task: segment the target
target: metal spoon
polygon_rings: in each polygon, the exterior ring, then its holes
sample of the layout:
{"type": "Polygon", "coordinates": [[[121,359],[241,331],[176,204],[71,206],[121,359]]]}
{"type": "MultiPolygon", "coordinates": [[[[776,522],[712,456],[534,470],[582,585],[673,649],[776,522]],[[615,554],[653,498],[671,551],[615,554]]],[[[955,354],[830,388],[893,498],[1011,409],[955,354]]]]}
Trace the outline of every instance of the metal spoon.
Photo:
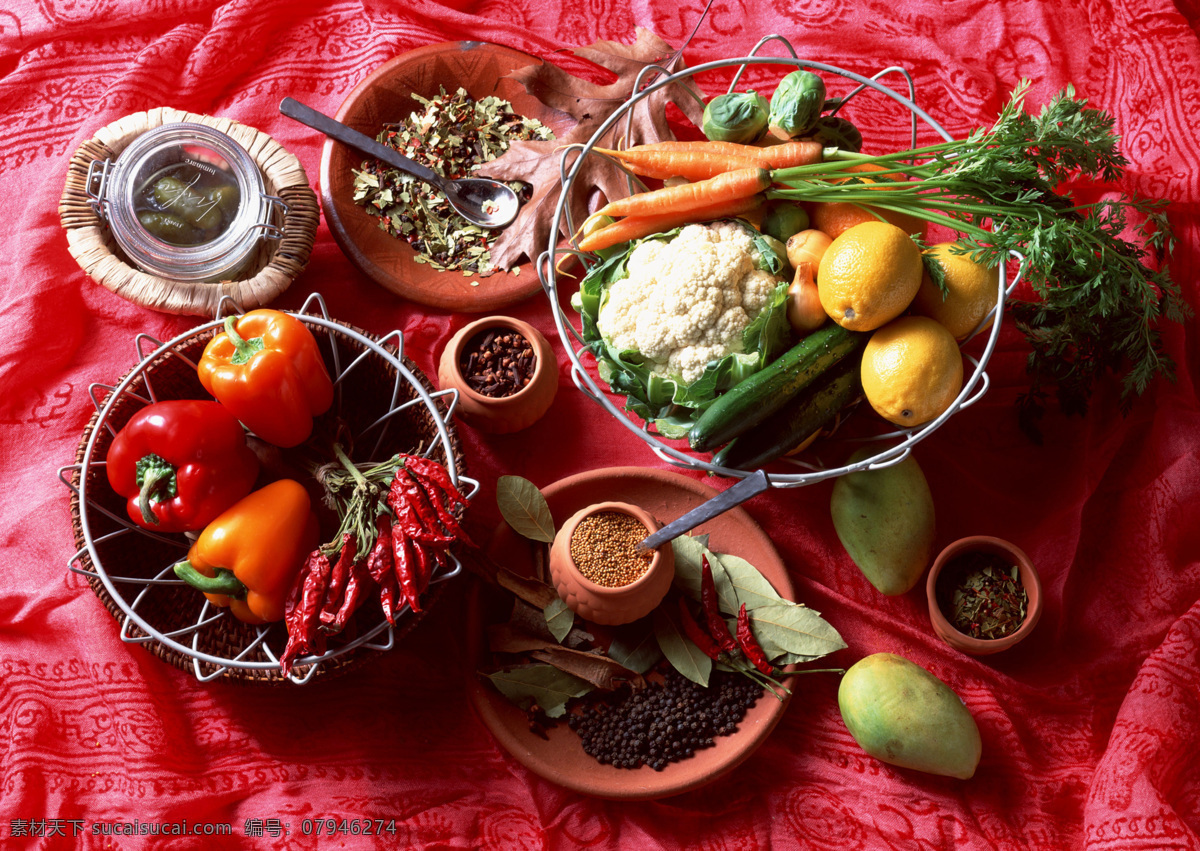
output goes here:
{"type": "Polygon", "coordinates": [[[446,179],[420,164],[400,154],[395,150],[287,96],[278,106],[282,114],[318,131],[331,138],[430,184],[443,193],[453,208],[468,221],[483,227],[492,228],[504,227],[515,219],[520,204],[514,191],[499,181],[483,178],[446,179]]]}

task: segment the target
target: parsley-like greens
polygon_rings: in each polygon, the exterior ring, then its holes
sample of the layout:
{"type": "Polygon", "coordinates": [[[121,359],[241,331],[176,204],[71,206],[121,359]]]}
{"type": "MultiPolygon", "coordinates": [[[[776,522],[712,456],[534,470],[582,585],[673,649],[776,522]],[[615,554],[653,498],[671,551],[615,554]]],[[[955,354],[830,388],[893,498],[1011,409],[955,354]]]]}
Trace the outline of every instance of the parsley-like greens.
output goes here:
{"type": "Polygon", "coordinates": [[[1012,306],[1017,323],[1033,348],[1027,364],[1032,388],[1019,399],[1023,422],[1036,436],[1035,419],[1043,413],[1048,386],[1055,386],[1064,412],[1084,413],[1096,379],[1108,373],[1123,375],[1122,400],[1127,409],[1157,373],[1173,379],[1174,364],[1163,350],[1158,319],[1181,322],[1192,313],[1165,266],[1174,244],[1164,202],[1124,197],[1083,205],[1064,192],[1063,184],[1078,179],[1108,182],[1119,180],[1128,162],[1119,149],[1112,116],[1092,108],[1068,86],[1033,116],[1023,109],[1030,82],[1022,79],[990,130],[979,128],[963,139],[875,157],[828,148],[823,163],[774,171],[773,179],[787,186],[768,193],[773,197],[807,201],[842,201],[904,213],[960,231],[973,259],[991,267],[1007,261],[1011,249],[1026,257],[1024,273],[1040,300],[1012,306]],[[875,185],[844,176],[844,169],[860,163],[879,163],[885,170],[870,175],[875,185]],[[1140,222],[1134,231],[1140,244],[1124,237],[1134,218],[1140,222]],[[893,181],[881,190],[880,179],[893,181]]]}

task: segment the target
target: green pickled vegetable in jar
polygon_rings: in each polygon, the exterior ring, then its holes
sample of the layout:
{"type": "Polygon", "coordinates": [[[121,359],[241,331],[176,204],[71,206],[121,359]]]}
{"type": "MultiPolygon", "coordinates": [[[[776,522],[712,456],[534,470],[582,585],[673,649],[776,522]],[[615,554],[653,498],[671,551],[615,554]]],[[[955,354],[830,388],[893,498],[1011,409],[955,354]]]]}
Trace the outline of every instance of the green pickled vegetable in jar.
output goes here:
{"type": "Polygon", "coordinates": [[[138,221],[147,232],[166,242],[177,245],[201,245],[217,239],[232,223],[238,211],[240,195],[236,179],[224,170],[203,162],[186,160],[170,165],[154,173],[134,196],[134,208],[138,221]]]}

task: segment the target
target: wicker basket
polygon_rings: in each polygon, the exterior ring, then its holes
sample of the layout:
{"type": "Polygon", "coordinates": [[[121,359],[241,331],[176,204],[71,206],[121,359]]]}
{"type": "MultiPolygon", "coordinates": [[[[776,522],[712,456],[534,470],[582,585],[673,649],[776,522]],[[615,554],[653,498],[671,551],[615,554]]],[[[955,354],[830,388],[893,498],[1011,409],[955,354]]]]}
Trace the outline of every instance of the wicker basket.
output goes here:
{"type": "MultiPolygon", "coordinates": [[[[221,330],[221,322],[211,322],[157,347],[114,387],[93,385],[93,400],[101,389],[110,391],[83,432],[75,465],[59,472],[72,493],[70,508],[77,550],[70,568],[87,576],[93,590],[120,625],[123,641],[144,644],[154,655],[205,680],[221,677],[256,683],[304,682],[350,670],[375,652],[388,649],[422,617],[404,607],[394,627],[387,625],[376,598],[365,601],[340,637],[331,637],[324,656],[300,658],[288,679],[283,677],[277,661],[287,640],[283,623],[259,627],[242,623],[175,578],[170,567],[187,553],[188,536],[156,534],[128,522],[123,499],[109,487],[103,461],[114,436],[133,415],[152,400],[208,397],[196,376],[196,364],[209,340],[221,330]]],[[[381,341],[351,327],[300,312],[297,316],[310,324],[338,388],[333,409],[318,419],[308,446],[318,445],[337,428],[350,435],[355,461],[384,460],[397,452],[418,452],[445,464],[469,498],[479,485],[465,476],[460,443],[450,415],[457,394],[435,391],[427,378],[403,354],[398,332],[381,341]]],[[[425,601],[425,613],[438,601],[445,580],[457,575],[461,566],[451,551],[451,567],[435,576],[425,601]]]]}
{"type": "Polygon", "coordinates": [[[89,277],[118,295],[138,305],[170,313],[214,316],[223,297],[229,297],[242,311],[265,305],[287,289],[309,260],[319,219],[319,204],[299,160],[264,133],[227,118],[216,118],[163,107],[130,115],[104,127],[79,147],[70,160],[65,187],[59,206],[59,218],[66,232],[70,252],[89,277]],[[86,189],[90,164],[117,157],[137,136],[162,124],[186,122],[205,124],[231,137],[248,152],[263,174],[267,193],[281,198],[287,206],[281,240],[262,239],[257,256],[239,280],[210,283],[184,282],[151,275],[130,265],[114,240],[105,221],[94,211],[86,189]]]}

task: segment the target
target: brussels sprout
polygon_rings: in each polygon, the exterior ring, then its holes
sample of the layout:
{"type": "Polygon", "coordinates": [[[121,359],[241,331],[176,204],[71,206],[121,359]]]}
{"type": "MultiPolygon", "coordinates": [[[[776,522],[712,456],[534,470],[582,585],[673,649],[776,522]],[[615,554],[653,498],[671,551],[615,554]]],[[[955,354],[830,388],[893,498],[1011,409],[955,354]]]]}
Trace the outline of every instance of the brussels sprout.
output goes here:
{"type": "Polygon", "coordinates": [[[703,114],[702,131],[709,140],[739,143],[753,143],[765,134],[769,107],[768,100],[752,90],[742,93],[730,93],[716,97],[707,104],[703,114]]]}
{"type": "Polygon", "coordinates": [[[823,116],[818,120],[813,128],[805,136],[813,140],[821,142],[825,147],[834,146],[844,151],[855,152],[861,152],[863,139],[861,133],[856,126],[846,119],[835,116],[823,116]]]}
{"type": "Polygon", "coordinates": [[[823,80],[813,72],[798,70],[783,77],[771,99],[768,121],[771,128],[777,128],[788,137],[794,137],[807,132],[815,125],[821,114],[825,103],[826,89],[823,80]]]}
{"type": "Polygon", "coordinates": [[[809,215],[800,205],[789,201],[781,201],[768,204],[762,223],[761,232],[785,243],[794,234],[809,228],[809,215]]]}

